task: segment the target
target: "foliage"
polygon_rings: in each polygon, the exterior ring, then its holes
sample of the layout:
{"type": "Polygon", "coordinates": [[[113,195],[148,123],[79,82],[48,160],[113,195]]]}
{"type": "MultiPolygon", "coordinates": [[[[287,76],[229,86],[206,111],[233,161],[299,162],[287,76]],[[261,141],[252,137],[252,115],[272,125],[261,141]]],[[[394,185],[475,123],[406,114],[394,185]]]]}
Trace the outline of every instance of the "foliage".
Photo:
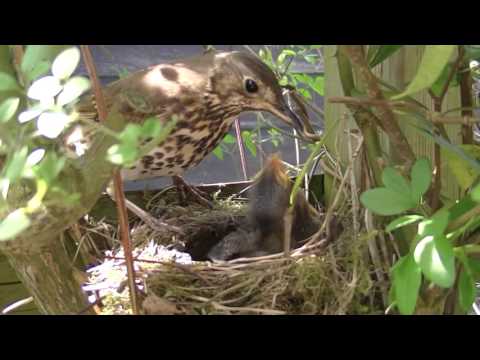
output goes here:
{"type": "MultiPolygon", "coordinates": [[[[426,291],[434,286],[443,289],[450,289],[456,292],[458,304],[465,313],[469,311],[475,298],[476,292],[475,281],[479,280],[478,261],[474,258],[480,249],[475,243],[472,236],[480,224],[480,186],[478,180],[480,166],[478,146],[471,144],[454,144],[442,135],[442,125],[432,123],[428,113],[410,97],[421,91],[428,90],[433,100],[442,102],[447,88],[460,85],[455,76],[458,72],[461,61],[456,59],[458,45],[426,45],[424,53],[416,74],[411,82],[403,89],[397,89],[382,82],[382,87],[388,87],[390,100],[402,100],[409,104],[408,108],[397,112],[410,117],[411,124],[423,135],[434,140],[441,151],[441,158],[451,169],[459,184],[466,193],[464,197],[445,202],[444,206],[436,211],[430,209],[428,200],[440,194],[427,193],[434,177],[432,165],[428,159],[422,158],[417,159],[411,170],[409,178],[405,177],[397,168],[390,166],[384,167],[381,178],[383,185],[363,192],[360,198],[362,205],[380,218],[397,216],[385,226],[385,231],[393,234],[396,240],[409,235],[409,229],[414,231],[414,237],[409,239],[408,251],[404,252],[391,269],[392,283],[390,294],[390,302],[403,314],[414,314],[418,306],[419,295],[423,294],[424,299],[429,297],[426,291]]],[[[401,49],[400,45],[370,46],[366,57],[369,68],[377,66],[401,49]]],[[[477,46],[465,46],[466,62],[480,55],[477,46]]],[[[387,157],[387,163],[393,160],[387,157]]]]}
{"type": "MultiPolygon", "coordinates": [[[[83,94],[90,90],[90,83],[88,79],[74,75],[81,57],[79,48],[71,46],[28,45],[25,49],[15,44],[19,50],[25,50],[18,68],[11,72],[0,72],[0,211],[2,217],[0,221],[0,240],[11,240],[34,223],[31,216],[35,211],[43,207],[49,194],[62,194],[62,202],[75,201],[77,194],[69,194],[58,177],[65,167],[72,166],[71,160],[66,156],[65,135],[72,126],[82,120],[76,111],[75,106],[83,94]],[[19,189],[24,189],[23,193],[30,194],[26,200],[18,195],[19,189]]],[[[94,128],[116,139],[116,144],[111,147],[107,159],[118,166],[127,166],[152,149],[155,144],[162,141],[168,134],[174,124],[175,119],[163,126],[155,119],[150,119],[142,125],[129,125],[119,134],[97,123],[94,128]]],[[[9,58],[1,61],[12,62],[13,53],[6,52],[9,58]]]]}
{"type": "Polygon", "coordinates": [[[1,233],[0,240],[12,239],[31,224],[30,214],[43,205],[42,201],[49,191],[62,191],[55,188],[57,177],[64,167],[66,159],[54,150],[55,139],[75,120],[72,105],[90,86],[89,81],[81,77],[71,77],[80,59],[80,51],[75,46],[62,49],[44,46],[31,45],[27,47],[20,66],[19,81],[11,74],[1,73],[3,91],[13,91],[15,95],[2,99],[0,106],[1,132],[1,156],[5,158],[0,175],[1,208],[0,213],[7,214],[0,224],[1,233]],[[35,183],[35,190],[29,200],[17,207],[9,202],[10,192],[13,186],[26,181],[35,183]],[[50,69],[52,75],[46,75],[50,69]]]}

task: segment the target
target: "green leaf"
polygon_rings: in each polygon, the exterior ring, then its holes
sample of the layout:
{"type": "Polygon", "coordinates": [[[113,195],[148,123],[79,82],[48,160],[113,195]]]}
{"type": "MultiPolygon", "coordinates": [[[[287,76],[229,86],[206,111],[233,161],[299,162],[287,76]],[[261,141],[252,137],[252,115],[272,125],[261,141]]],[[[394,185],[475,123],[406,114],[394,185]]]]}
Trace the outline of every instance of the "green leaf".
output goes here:
{"type": "Polygon", "coordinates": [[[396,215],[413,208],[417,205],[409,197],[386,188],[375,188],[377,189],[372,189],[365,192],[361,195],[360,199],[363,205],[376,214],[385,216],[396,215]]]}
{"type": "Polygon", "coordinates": [[[378,51],[380,49],[381,45],[369,45],[368,47],[367,58],[367,62],[370,64],[378,51]]]}
{"type": "Polygon", "coordinates": [[[433,84],[430,89],[436,97],[437,96],[441,96],[441,93],[447,82],[453,67],[453,64],[449,63],[444,68],[439,78],[433,84]]]}
{"type": "Polygon", "coordinates": [[[252,135],[249,131],[243,131],[242,133],[242,137],[245,143],[245,145],[251,154],[255,157],[256,157],[257,153],[257,149],[255,143],[253,142],[252,135]]]}
{"type": "Polygon", "coordinates": [[[27,81],[30,82],[35,80],[42,76],[47,74],[49,71],[51,66],[51,62],[49,61],[43,60],[45,61],[41,61],[34,66],[34,67],[29,73],[26,77],[27,81]]]}
{"type": "Polygon", "coordinates": [[[34,69],[41,63],[46,63],[51,64],[59,53],[71,46],[65,45],[27,45],[22,61],[21,66],[21,70],[27,79],[33,80],[35,78],[33,73],[38,70],[34,69]]]}
{"type": "Polygon", "coordinates": [[[119,136],[119,137],[123,143],[127,144],[130,146],[137,146],[138,144],[139,139],[142,134],[142,128],[140,125],[129,123],[122,132],[119,136]]]}
{"type": "Polygon", "coordinates": [[[287,56],[295,57],[296,56],[296,52],[292,50],[286,49],[284,49],[280,54],[277,59],[277,63],[279,64],[283,64],[287,56]]]}
{"type": "Polygon", "coordinates": [[[300,95],[301,95],[308,100],[312,100],[312,96],[310,92],[306,89],[302,88],[298,88],[297,90],[300,95]]]}
{"type": "MultiPolygon", "coordinates": [[[[445,149],[441,152],[445,159],[449,168],[450,168],[456,179],[459,184],[463,190],[467,190],[474,182],[480,174],[479,170],[471,166],[470,162],[467,161],[462,157],[456,153],[445,149]]],[[[459,145],[460,148],[468,155],[476,160],[480,159],[480,146],[476,145],[459,145]]]]}
{"type": "Polygon", "coordinates": [[[0,178],[0,194],[4,200],[6,200],[8,195],[8,193],[10,186],[10,180],[6,178],[0,178]]]}
{"type": "Polygon", "coordinates": [[[476,284],[469,272],[464,269],[460,274],[458,286],[459,286],[458,290],[459,302],[460,305],[465,312],[471,310],[471,309],[476,297],[476,284]]]}
{"type": "Polygon", "coordinates": [[[426,193],[430,186],[432,179],[432,171],[429,160],[425,158],[419,158],[415,163],[412,168],[411,173],[411,188],[413,199],[416,203],[420,202],[422,196],[426,193]]]}
{"type": "Polygon", "coordinates": [[[464,45],[464,47],[466,51],[467,58],[471,60],[476,60],[480,59],[480,46],[478,45],[464,45]]]}
{"type": "Polygon", "coordinates": [[[5,123],[7,122],[13,117],[17,110],[20,102],[20,98],[9,98],[0,104],[0,123],[5,123]]]}
{"type": "Polygon", "coordinates": [[[37,177],[42,179],[48,184],[52,183],[55,178],[59,175],[66,163],[66,158],[60,157],[53,152],[47,152],[39,164],[32,169],[32,170],[37,177]]]}
{"type": "Polygon", "coordinates": [[[14,153],[12,159],[6,165],[5,173],[5,177],[12,183],[18,179],[19,179],[24,169],[27,159],[28,149],[25,145],[21,150],[14,153]]]}
{"type": "Polygon", "coordinates": [[[19,114],[18,119],[19,123],[24,123],[32,120],[38,117],[44,110],[38,108],[34,109],[33,108],[19,114]]]}
{"type": "Polygon", "coordinates": [[[375,54],[370,61],[369,64],[372,68],[386,60],[389,57],[399,50],[403,45],[381,45],[375,53],[375,54]]]}
{"type": "Polygon", "coordinates": [[[313,65],[314,64],[319,60],[319,56],[317,55],[312,54],[308,54],[304,56],[305,59],[308,63],[313,65]]]}
{"type": "Polygon", "coordinates": [[[448,63],[457,45],[426,45],[422,60],[416,75],[410,84],[404,92],[392,98],[392,100],[397,100],[425,89],[430,88],[441,75],[445,67],[448,63]]]}
{"type": "Polygon", "coordinates": [[[131,146],[131,144],[124,143],[119,145],[117,144],[110,147],[107,153],[107,159],[112,163],[117,165],[128,166],[132,164],[137,160],[138,154],[138,146],[131,146]]]}
{"type": "Polygon", "coordinates": [[[20,86],[18,84],[16,79],[12,76],[6,73],[0,72],[0,91],[5,91],[20,90],[20,86]]]}
{"type": "Polygon", "coordinates": [[[393,232],[393,231],[405,226],[415,223],[424,219],[424,217],[417,215],[407,215],[396,219],[389,224],[386,228],[387,233],[388,232],[393,232]]]}
{"type": "Polygon", "coordinates": [[[324,96],[325,79],[324,76],[317,76],[313,82],[311,84],[310,82],[310,87],[321,96],[324,96]]]}
{"type": "Polygon", "coordinates": [[[72,47],[61,52],[55,59],[52,65],[52,73],[56,78],[60,80],[64,80],[68,78],[72,75],[76,68],[80,60],[80,50],[76,47],[72,47]]]}
{"type": "Polygon", "coordinates": [[[222,150],[221,146],[217,146],[213,151],[213,153],[218,159],[223,160],[224,158],[223,150],[222,150]]]}
{"type": "Polygon", "coordinates": [[[223,142],[226,144],[235,144],[236,142],[236,141],[235,137],[230,134],[228,134],[224,137],[223,142]]]}
{"type": "Polygon", "coordinates": [[[453,247],[448,239],[443,235],[438,235],[436,236],[428,236],[421,240],[417,245],[414,252],[415,261],[420,267],[425,277],[435,284],[441,287],[446,288],[453,286],[455,279],[455,259],[453,247]]]}
{"type": "Polygon", "coordinates": [[[148,138],[148,137],[155,138],[159,136],[162,131],[162,127],[163,128],[161,123],[157,117],[151,117],[146,120],[141,127],[142,129],[142,136],[148,138]]]}
{"type": "Polygon", "coordinates": [[[448,225],[450,218],[450,212],[447,208],[439,211],[432,217],[421,222],[418,227],[418,232],[419,240],[427,236],[438,236],[443,235],[448,225]]]}
{"type": "Polygon", "coordinates": [[[410,315],[414,313],[421,283],[421,271],[415,262],[412,255],[407,255],[399,260],[392,268],[393,282],[393,291],[397,305],[401,313],[405,315],[410,315]]]}
{"type": "Polygon", "coordinates": [[[32,167],[39,163],[43,158],[45,154],[45,149],[41,148],[37,148],[39,149],[36,149],[29,154],[26,161],[26,165],[29,167],[32,167]]]}
{"type": "Polygon", "coordinates": [[[12,239],[23,231],[30,226],[31,221],[26,215],[23,209],[17,209],[8,215],[0,224],[0,241],[4,241],[12,239]]]}
{"type": "Polygon", "coordinates": [[[84,93],[90,89],[90,82],[88,79],[81,77],[73,77],[66,82],[63,88],[63,90],[59,95],[57,99],[57,103],[59,106],[63,106],[75,100],[79,97],[84,93]]]}
{"type": "Polygon", "coordinates": [[[403,196],[410,196],[411,190],[410,186],[405,178],[395,169],[391,167],[384,168],[382,175],[382,181],[385,187],[403,196]]]}

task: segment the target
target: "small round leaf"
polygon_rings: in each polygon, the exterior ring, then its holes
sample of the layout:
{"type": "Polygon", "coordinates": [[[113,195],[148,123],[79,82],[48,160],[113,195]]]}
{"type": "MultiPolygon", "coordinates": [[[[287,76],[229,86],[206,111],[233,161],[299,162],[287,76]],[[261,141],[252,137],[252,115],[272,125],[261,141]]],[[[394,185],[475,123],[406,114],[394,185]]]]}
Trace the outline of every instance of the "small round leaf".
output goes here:
{"type": "Polygon", "coordinates": [[[27,158],[26,165],[29,167],[31,167],[37,164],[41,161],[45,154],[45,149],[41,148],[39,148],[30,153],[30,154],[27,158]]]}
{"type": "Polygon", "coordinates": [[[19,123],[24,123],[32,120],[38,117],[43,111],[44,110],[38,109],[31,109],[20,113],[20,114],[18,118],[19,123]]]}
{"type": "Polygon", "coordinates": [[[5,123],[9,121],[13,116],[16,112],[18,108],[20,100],[19,98],[9,98],[0,104],[0,123],[5,123]]]}
{"type": "Polygon", "coordinates": [[[432,180],[432,171],[429,160],[425,158],[421,158],[416,161],[412,168],[411,175],[411,179],[412,195],[414,200],[418,202],[420,199],[426,192],[429,188],[432,180]]]}
{"type": "Polygon", "coordinates": [[[415,249],[414,254],[415,261],[420,267],[426,278],[440,287],[447,288],[453,286],[455,279],[455,259],[452,245],[444,235],[434,237],[429,235],[419,242],[415,249]]]}
{"type": "Polygon", "coordinates": [[[41,78],[33,83],[29,89],[27,93],[28,97],[35,100],[41,100],[47,98],[52,98],[58,94],[62,89],[62,87],[59,80],[52,76],[47,76],[42,78],[41,78]]]}
{"type": "Polygon", "coordinates": [[[409,196],[411,191],[410,187],[406,179],[395,169],[391,167],[386,167],[382,174],[382,180],[385,187],[402,195],[403,196],[409,196]]]}
{"type": "Polygon", "coordinates": [[[26,215],[23,209],[17,209],[8,215],[4,220],[0,222],[0,241],[4,241],[12,239],[27,228],[29,227],[30,223],[30,219],[26,215]]]}
{"type": "Polygon", "coordinates": [[[69,79],[64,86],[63,91],[59,95],[57,99],[57,103],[59,106],[63,106],[75,100],[84,93],[90,88],[90,82],[88,79],[81,77],[74,77],[69,79]]]}
{"type": "Polygon", "coordinates": [[[4,91],[19,90],[20,88],[15,78],[9,74],[5,73],[0,73],[0,91],[4,91]]]}
{"type": "Polygon", "coordinates": [[[60,112],[45,112],[39,116],[37,123],[37,127],[40,134],[48,138],[53,139],[58,137],[65,128],[65,127],[69,121],[69,117],[65,114],[60,112]]]}
{"type": "Polygon", "coordinates": [[[386,232],[391,232],[402,227],[415,223],[424,219],[422,216],[416,215],[407,215],[396,219],[389,224],[386,228],[386,232]]]}
{"type": "Polygon", "coordinates": [[[43,60],[45,61],[41,61],[35,65],[33,69],[26,74],[26,77],[28,81],[33,81],[46,74],[47,74],[50,69],[51,63],[48,61],[43,60]]]}
{"type": "Polygon", "coordinates": [[[359,197],[363,205],[374,213],[385,216],[396,215],[415,207],[416,203],[411,200],[409,196],[405,196],[389,189],[385,188],[377,188],[366,191],[359,197]]]}
{"type": "Polygon", "coordinates": [[[416,305],[421,282],[421,271],[411,255],[407,255],[399,260],[392,268],[393,282],[393,288],[398,307],[401,313],[405,315],[410,315],[414,312],[416,305]]]}
{"type": "Polygon", "coordinates": [[[80,60],[80,51],[76,46],[71,48],[67,49],[60,53],[56,58],[53,63],[52,68],[52,72],[54,76],[58,79],[63,80],[68,78],[72,75],[76,68],[80,60]]]}
{"type": "Polygon", "coordinates": [[[476,284],[474,280],[470,274],[464,269],[460,274],[459,279],[459,286],[458,293],[460,306],[462,307],[464,311],[468,311],[471,309],[476,297],[476,284]]]}

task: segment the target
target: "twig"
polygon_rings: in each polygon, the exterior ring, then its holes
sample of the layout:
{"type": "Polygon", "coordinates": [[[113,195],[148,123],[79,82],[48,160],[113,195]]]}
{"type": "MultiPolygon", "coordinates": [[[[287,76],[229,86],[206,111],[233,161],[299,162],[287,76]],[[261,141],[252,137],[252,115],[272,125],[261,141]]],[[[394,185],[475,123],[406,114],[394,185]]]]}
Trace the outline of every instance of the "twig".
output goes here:
{"type": "Polygon", "coordinates": [[[282,311],[267,309],[262,309],[246,307],[228,307],[220,304],[216,302],[211,302],[212,306],[217,310],[229,311],[238,312],[252,312],[267,315],[284,315],[287,313],[283,311],[282,311]]]}
{"type": "MultiPolygon", "coordinates": [[[[382,127],[388,136],[390,142],[395,147],[399,162],[404,165],[407,172],[409,171],[415,160],[415,155],[399,125],[391,109],[387,106],[378,106],[377,108],[382,127]]],[[[364,55],[362,45],[341,45],[339,47],[342,52],[346,53],[351,62],[358,70],[358,74],[366,89],[368,96],[373,99],[382,100],[386,100],[376,79],[368,65],[364,55]]]]}
{"type": "MultiPolygon", "coordinates": [[[[441,152],[440,145],[437,143],[434,144],[434,156],[435,170],[429,198],[430,206],[434,212],[440,207],[440,196],[442,184],[442,175],[441,152]]],[[[431,89],[429,90],[429,94],[434,103],[434,112],[441,112],[443,103],[451,82],[461,63],[464,55],[464,53],[460,52],[448,75],[448,77],[439,95],[435,95],[431,89]]],[[[437,123],[436,128],[441,132],[444,137],[447,137],[445,128],[442,123],[437,123]]]]}
{"type": "Polygon", "coordinates": [[[13,45],[12,48],[14,66],[16,70],[18,80],[19,80],[20,85],[25,86],[25,80],[23,76],[23,74],[21,70],[21,64],[23,59],[24,53],[23,45],[13,45]]]}
{"type": "MultiPolygon", "coordinates": [[[[133,314],[139,314],[139,309],[135,281],[135,273],[133,263],[130,234],[128,222],[128,215],[125,203],[125,198],[123,188],[123,184],[120,172],[118,170],[114,172],[113,178],[115,199],[117,207],[120,229],[120,238],[124,249],[124,253],[126,257],[127,273],[129,281],[129,286],[132,305],[133,314]]],[[[81,48],[85,64],[91,80],[96,102],[96,106],[100,122],[105,122],[108,114],[100,83],[97,74],[95,65],[89,47],[86,45],[81,45],[81,48]]]]}
{"type": "MultiPolygon", "coordinates": [[[[445,116],[447,112],[443,113],[435,111],[428,111],[412,103],[404,101],[373,100],[364,98],[342,97],[330,97],[327,102],[334,103],[350,104],[352,105],[365,107],[372,106],[387,106],[393,109],[397,109],[408,108],[423,115],[425,119],[430,121],[435,124],[457,124],[470,125],[476,123],[480,123],[480,118],[472,116],[445,116]]],[[[461,108],[453,109],[450,111],[457,110],[463,110],[462,106],[461,108]]],[[[466,109],[472,109],[471,107],[466,109]]]]}
{"type": "Polygon", "coordinates": [[[363,144],[363,139],[359,143],[352,156],[352,159],[345,172],[337,191],[336,195],[332,204],[327,211],[324,222],[320,228],[315,235],[313,235],[311,239],[306,245],[310,245],[311,243],[315,243],[320,237],[323,233],[327,226],[340,199],[340,196],[349,176],[350,173],[353,169],[354,160],[356,159],[363,144]]]}
{"type": "Polygon", "coordinates": [[[239,151],[241,163],[243,176],[245,181],[249,180],[248,179],[247,165],[246,163],[245,148],[241,132],[241,129],[240,124],[238,118],[236,118],[234,122],[238,148],[239,148],[239,151]]]}
{"type": "Polygon", "coordinates": [[[285,258],[290,256],[291,246],[291,235],[293,223],[293,206],[289,207],[284,215],[284,230],[283,228],[284,234],[284,254],[285,258]]]}
{"type": "MultiPolygon", "coordinates": [[[[385,280],[384,276],[382,263],[379,255],[377,246],[375,236],[369,236],[367,241],[371,259],[374,265],[374,270],[378,280],[380,281],[380,287],[382,291],[382,299],[385,307],[387,306],[388,300],[388,296],[386,292],[385,285],[385,280]]],[[[368,209],[365,212],[365,223],[367,232],[373,231],[373,221],[372,216],[368,209]]]]}
{"type": "Polygon", "coordinates": [[[33,302],[33,297],[28,297],[28,298],[20,300],[8,306],[3,309],[1,314],[4,315],[8,314],[8,313],[13,311],[19,308],[32,302],[33,302]]]}
{"type": "MultiPolygon", "coordinates": [[[[359,212],[358,197],[356,180],[354,171],[350,171],[350,189],[352,205],[352,209],[353,231],[353,235],[354,241],[356,240],[359,232],[359,226],[357,216],[359,212]]],[[[349,161],[352,165],[354,160],[353,157],[353,153],[352,144],[351,133],[350,130],[347,136],[347,141],[349,161]]]]}
{"type": "MultiPolygon", "coordinates": [[[[473,107],[472,78],[470,71],[469,65],[469,61],[465,57],[465,50],[464,46],[460,45],[459,48],[459,54],[463,59],[462,63],[459,67],[460,79],[460,92],[462,109],[461,113],[462,117],[473,117],[473,111],[468,108],[473,107]]],[[[473,131],[472,126],[466,124],[462,126],[462,144],[473,144],[473,131]]]]}

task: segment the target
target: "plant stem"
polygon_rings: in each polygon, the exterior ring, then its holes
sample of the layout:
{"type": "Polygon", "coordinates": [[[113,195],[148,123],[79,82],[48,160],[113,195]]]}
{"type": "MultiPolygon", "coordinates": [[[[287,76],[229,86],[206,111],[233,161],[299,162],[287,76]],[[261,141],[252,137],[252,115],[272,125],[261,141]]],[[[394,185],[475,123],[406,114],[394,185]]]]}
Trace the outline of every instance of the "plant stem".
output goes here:
{"type": "MultiPolygon", "coordinates": [[[[375,125],[374,114],[362,107],[347,105],[348,109],[350,110],[357,125],[362,133],[366,147],[367,158],[374,175],[375,184],[371,185],[381,185],[382,182],[381,177],[382,170],[380,166],[379,161],[382,157],[381,147],[375,125]]],[[[349,60],[343,53],[338,53],[338,64],[340,77],[344,93],[347,96],[351,96],[352,92],[355,87],[352,70],[349,60]]]]}
{"type": "MultiPolygon", "coordinates": [[[[132,305],[133,314],[139,314],[139,308],[137,298],[137,294],[135,282],[135,273],[133,263],[133,259],[128,221],[128,215],[125,202],[125,197],[123,187],[123,183],[120,172],[116,170],[113,177],[115,200],[117,207],[120,229],[120,238],[123,246],[126,259],[126,264],[129,283],[129,287],[132,305]]],[[[88,46],[84,45],[80,45],[87,69],[91,79],[96,102],[99,119],[103,123],[106,119],[108,114],[100,83],[97,74],[94,62],[88,46]]]]}
{"type": "MultiPolygon", "coordinates": [[[[462,109],[461,113],[462,117],[474,117],[472,109],[473,105],[472,80],[468,60],[465,55],[465,50],[464,46],[459,46],[459,55],[463,60],[460,65],[458,70],[460,75],[460,83],[461,103],[462,109]]],[[[462,126],[462,144],[473,144],[473,133],[472,126],[466,124],[462,126]]]]}
{"type": "MultiPolygon", "coordinates": [[[[387,106],[376,106],[382,126],[388,137],[398,156],[397,164],[404,167],[405,172],[409,172],[415,160],[415,155],[399,125],[392,110],[387,106]]],[[[356,69],[359,79],[365,87],[368,96],[373,99],[382,100],[386,100],[380,88],[378,81],[371,71],[365,58],[362,45],[340,45],[339,50],[345,54],[356,69]]]]}

